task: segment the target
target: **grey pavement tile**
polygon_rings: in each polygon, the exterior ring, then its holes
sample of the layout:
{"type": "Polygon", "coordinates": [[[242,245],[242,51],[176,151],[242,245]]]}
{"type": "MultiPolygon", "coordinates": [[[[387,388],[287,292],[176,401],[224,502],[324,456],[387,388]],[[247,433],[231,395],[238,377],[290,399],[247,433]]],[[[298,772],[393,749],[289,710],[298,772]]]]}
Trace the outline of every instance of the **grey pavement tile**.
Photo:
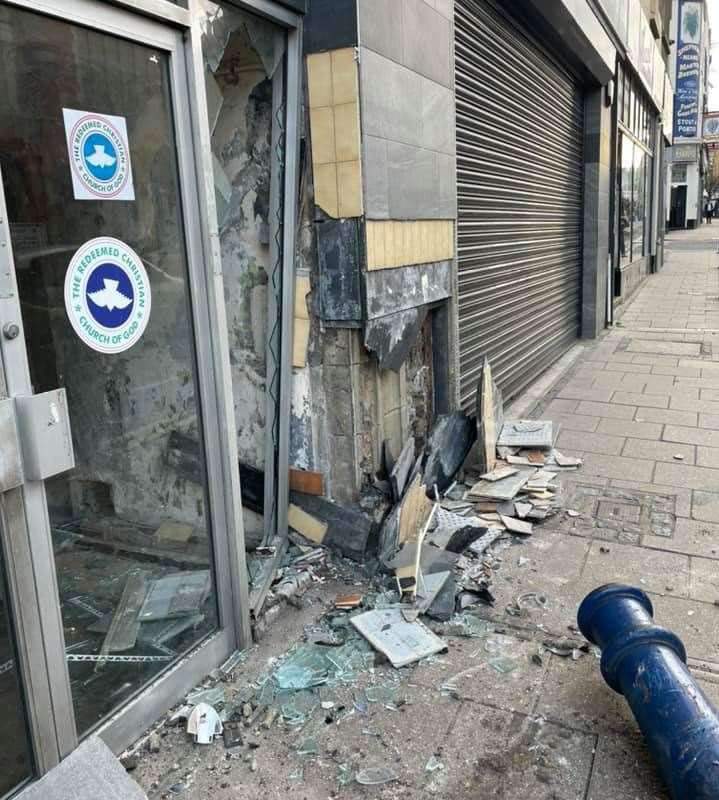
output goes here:
{"type": "Polygon", "coordinates": [[[631,375],[626,373],[605,371],[600,374],[593,377],[593,385],[599,388],[609,388],[642,391],[644,387],[646,379],[646,375],[631,375]]]}
{"type": "Polygon", "coordinates": [[[694,367],[700,369],[703,377],[705,373],[716,376],[719,372],[719,363],[715,363],[711,361],[700,359],[681,358],[679,361],[679,366],[694,367]]]}
{"type": "Polygon", "coordinates": [[[709,414],[701,413],[699,416],[698,424],[700,428],[708,429],[713,430],[719,430],[719,415],[713,414],[709,414]]]}
{"type": "MultiPolygon", "coordinates": [[[[719,389],[719,376],[707,377],[700,377],[679,377],[676,379],[676,383],[683,386],[700,388],[701,389],[719,389]]],[[[713,398],[705,398],[709,400],[713,398]]]]}
{"type": "Polygon", "coordinates": [[[606,364],[605,371],[638,374],[650,374],[653,369],[652,365],[648,365],[632,363],[631,364],[613,363],[614,362],[606,364]]]}
{"type": "Polygon", "coordinates": [[[598,735],[639,730],[628,705],[622,696],[612,690],[602,678],[598,660],[591,653],[578,661],[552,656],[536,708],[536,712],[555,722],[560,722],[570,727],[598,735]]]}
{"type": "Polygon", "coordinates": [[[654,462],[641,459],[626,458],[621,456],[608,456],[592,453],[586,453],[584,458],[583,473],[588,476],[594,475],[614,479],[630,480],[641,482],[652,482],[654,471],[654,462]]]}
{"type": "Polygon", "coordinates": [[[610,435],[652,440],[657,440],[661,438],[663,427],[661,423],[642,422],[638,422],[634,420],[625,420],[601,419],[597,428],[597,433],[605,433],[610,435]]]}
{"type": "Polygon", "coordinates": [[[665,375],[672,375],[679,378],[699,378],[700,374],[700,370],[698,367],[678,366],[675,367],[663,365],[656,365],[652,367],[652,374],[665,375]]]}
{"type": "Polygon", "coordinates": [[[552,420],[555,426],[561,425],[561,430],[580,431],[586,431],[590,432],[595,431],[600,421],[600,417],[596,417],[574,414],[546,414],[547,418],[552,420]]]}
{"type": "Polygon", "coordinates": [[[678,365],[679,359],[675,357],[658,355],[641,354],[641,355],[632,355],[632,363],[655,365],[678,365]]]}
{"type": "Polygon", "coordinates": [[[689,464],[695,464],[695,446],[691,445],[639,439],[628,439],[621,454],[628,457],[649,459],[659,461],[679,462],[689,464]]]}
{"type": "Polygon", "coordinates": [[[678,442],[719,448],[719,431],[710,430],[706,430],[696,427],[666,424],[661,438],[665,441],[670,442],[678,442]]]}
{"type": "Polygon", "coordinates": [[[669,795],[657,771],[641,734],[637,732],[635,735],[626,734],[622,736],[600,736],[595,756],[590,784],[585,800],[669,800],[669,795]]]}
{"type": "Polygon", "coordinates": [[[680,396],[670,396],[670,408],[673,409],[693,411],[710,414],[719,414],[719,402],[706,400],[685,398],[680,396]]]}
{"type": "Polygon", "coordinates": [[[540,643],[516,637],[510,630],[507,634],[494,633],[486,638],[460,638],[442,635],[449,645],[449,652],[415,670],[412,675],[412,683],[436,689],[448,683],[452,688],[451,694],[461,700],[467,700],[527,713],[532,712],[544,680],[549,659],[541,667],[532,662],[532,655],[542,651],[540,643]],[[510,672],[503,675],[492,666],[491,661],[499,658],[510,659],[516,667],[510,672]]]}
{"type": "Polygon", "coordinates": [[[678,517],[675,523],[675,529],[671,537],[663,537],[647,534],[642,537],[642,545],[648,547],[691,555],[701,556],[705,558],[719,559],[719,525],[703,521],[678,517]]]}
{"type": "Polygon", "coordinates": [[[712,490],[719,486],[719,470],[703,467],[687,465],[664,463],[657,463],[654,479],[656,483],[693,489],[712,490]]]}
{"type": "Polygon", "coordinates": [[[639,546],[593,541],[582,574],[582,581],[592,581],[598,585],[613,582],[623,582],[636,585],[645,590],[669,594],[679,597],[687,597],[689,590],[689,558],[685,555],[650,549],[639,546]]]}
{"type": "Polygon", "coordinates": [[[553,413],[555,414],[568,412],[570,413],[574,412],[579,404],[579,401],[571,399],[552,399],[550,403],[545,407],[545,412],[548,416],[553,413]]]}
{"type": "Polygon", "coordinates": [[[712,388],[708,388],[700,387],[699,392],[700,392],[699,397],[703,400],[719,401],[719,390],[712,388]]]}
{"type": "Polygon", "coordinates": [[[716,560],[712,560],[699,557],[691,557],[690,598],[719,606],[719,564],[716,560]]]}
{"type": "Polygon", "coordinates": [[[632,489],[650,494],[669,495],[674,497],[676,505],[675,512],[677,517],[684,517],[689,518],[691,513],[692,492],[691,489],[672,486],[661,485],[654,483],[645,483],[618,479],[614,479],[610,482],[613,487],[632,489]]]}
{"type": "Polygon", "coordinates": [[[566,448],[583,451],[611,455],[619,455],[622,451],[625,440],[619,437],[603,434],[597,434],[586,432],[579,432],[568,430],[562,430],[557,439],[557,446],[559,449],[566,448]]]}
{"type": "Polygon", "coordinates": [[[669,404],[669,395],[661,394],[651,394],[623,391],[615,391],[611,398],[611,403],[635,406],[642,406],[660,408],[667,408],[669,404]]]}
{"type": "Polygon", "coordinates": [[[719,626],[717,622],[718,611],[716,606],[692,600],[687,600],[671,596],[652,593],[651,598],[655,612],[654,617],[656,624],[667,628],[675,633],[683,640],[689,656],[719,664],[719,626]]]}
{"type": "Polygon", "coordinates": [[[635,419],[642,422],[652,422],[690,426],[697,424],[697,414],[689,411],[682,411],[667,409],[659,409],[639,406],[637,409],[635,419]]]}
{"type": "Polygon", "coordinates": [[[564,386],[556,395],[558,398],[584,400],[590,400],[602,402],[606,402],[610,400],[614,392],[612,388],[602,389],[590,385],[586,386],[578,386],[564,386]]]}
{"type": "Polygon", "coordinates": [[[465,703],[452,730],[452,746],[443,751],[450,781],[443,789],[442,796],[465,800],[480,798],[543,800],[575,800],[584,796],[590,777],[597,737],[531,716],[515,713],[508,730],[498,721],[486,725],[480,734],[482,722],[476,719],[476,704],[465,703]],[[471,782],[458,778],[462,774],[471,776],[471,782]]]}
{"type": "MultiPolygon", "coordinates": [[[[719,485],[716,491],[712,491],[694,490],[693,495],[691,514],[692,518],[705,521],[719,523],[719,485]]],[[[719,526],[716,531],[719,545],[719,526]]]]}
{"type": "Polygon", "coordinates": [[[623,419],[628,420],[633,419],[636,409],[629,406],[611,404],[592,401],[581,401],[578,406],[575,413],[608,418],[613,419],[623,419]]]}
{"type": "Polygon", "coordinates": [[[697,465],[714,468],[719,468],[719,448],[711,446],[697,446],[697,465]]]}

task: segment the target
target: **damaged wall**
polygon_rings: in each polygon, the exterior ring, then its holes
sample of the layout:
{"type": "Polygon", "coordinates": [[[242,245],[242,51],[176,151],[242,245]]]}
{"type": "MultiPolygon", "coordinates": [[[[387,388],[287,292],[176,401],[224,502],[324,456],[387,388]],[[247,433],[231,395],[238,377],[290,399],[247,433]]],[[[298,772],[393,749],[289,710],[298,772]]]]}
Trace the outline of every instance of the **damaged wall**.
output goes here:
{"type": "MultiPolygon", "coordinates": [[[[421,0],[387,3],[380,0],[349,0],[333,6],[331,25],[310,10],[305,33],[307,60],[306,134],[309,152],[303,181],[299,271],[311,275],[309,376],[295,371],[292,429],[292,459],[325,474],[327,495],[344,502],[352,501],[381,467],[383,442],[397,455],[411,432],[423,438],[434,410],[435,387],[432,349],[433,305],[445,303],[452,297],[456,207],[451,0],[430,5],[421,0]]],[[[440,317],[448,326],[449,314],[440,317]]],[[[450,342],[449,333],[439,341],[450,342]]]]}

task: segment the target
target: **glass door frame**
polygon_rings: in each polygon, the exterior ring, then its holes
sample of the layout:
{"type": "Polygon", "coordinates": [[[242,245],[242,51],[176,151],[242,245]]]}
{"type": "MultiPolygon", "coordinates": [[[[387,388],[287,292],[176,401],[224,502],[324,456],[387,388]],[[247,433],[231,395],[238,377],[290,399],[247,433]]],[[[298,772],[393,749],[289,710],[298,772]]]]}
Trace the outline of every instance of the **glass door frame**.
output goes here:
{"type": "MultiPolygon", "coordinates": [[[[191,0],[187,9],[159,0],[23,0],[0,0],[0,5],[15,6],[160,49],[169,55],[171,103],[174,122],[198,376],[199,406],[203,428],[220,629],[107,720],[97,732],[115,753],[127,747],[160,715],[235,649],[250,646],[251,638],[238,457],[222,273],[212,177],[210,138],[204,83],[199,0],[191,0]]],[[[46,773],[78,745],[73,709],[44,483],[30,480],[0,497],[0,523],[4,540],[12,614],[18,640],[19,670],[25,691],[32,748],[38,775],[46,773]]],[[[285,169],[282,188],[282,284],[281,309],[293,308],[295,233],[299,139],[301,17],[268,0],[241,0],[236,4],[280,24],[287,32],[285,169]]],[[[20,325],[21,334],[12,340],[0,335],[0,388],[3,376],[9,397],[32,393],[2,180],[0,173],[0,328],[8,322],[20,325]]],[[[277,531],[286,530],[288,455],[291,384],[292,318],[281,313],[280,389],[277,408],[280,425],[277,465],[277,531]]]]}

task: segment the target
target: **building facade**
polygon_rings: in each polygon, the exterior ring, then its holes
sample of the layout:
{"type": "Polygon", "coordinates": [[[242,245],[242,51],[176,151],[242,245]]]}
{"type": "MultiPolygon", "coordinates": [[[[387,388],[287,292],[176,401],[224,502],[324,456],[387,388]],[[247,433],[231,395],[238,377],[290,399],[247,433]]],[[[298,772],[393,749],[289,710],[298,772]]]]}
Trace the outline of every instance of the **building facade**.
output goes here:
{"type": "Polygon", "coordinates": [[[673,145],[668,154],[671,167],[667,175],[667,191],[666,220],[668,228],[693,228],[702,223],[708,158],[703,139],[703,120],[707,107],[709,61],[711,56],[709,19],[706,2],[676,0],[672,26],[672,50],[671,57],[674,70],[676,88],[673,130],[673,145]]]}
{"type": "Polygon", "coordinates": [[[292,480],[314,475],[325,498],[381,524],[375,481],[410,439],[420,446],[437,416],[458,407],[473,413],[480,367],[487,356],[506,399],[512,399],[583,337],[597,337],[648,273],[661,268],[665,153],[672,131],[673,91],[667,64],[672,5],[625,0],[604,3],[464,0],[0,0],[0,424],[4,433],[0,466],[0,701],[12,745],[0,774],[0,797],[50,770],[93,731],[118,752],[235,648],[247,646],[287,533],[292,480]]]}

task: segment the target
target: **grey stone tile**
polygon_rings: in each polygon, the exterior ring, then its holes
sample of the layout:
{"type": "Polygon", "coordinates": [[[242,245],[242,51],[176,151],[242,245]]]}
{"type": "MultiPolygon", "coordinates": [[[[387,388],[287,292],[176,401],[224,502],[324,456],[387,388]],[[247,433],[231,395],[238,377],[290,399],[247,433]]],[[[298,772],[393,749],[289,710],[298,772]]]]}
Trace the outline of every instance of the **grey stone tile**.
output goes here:
{"type": "Polygon", "coordinates": [[[558,436],[557,445],[560,450],[566,448],[588,452],[610,455],[620,455],[625,442],[624,438],[609,435],[584,432],[577,432],[569,430],[562,430],[558,436]]]}
{"type": "Polygon", "coordinates": [[[452,27],[448,19],[421,0],[394,0],[402,4],[402,22],[403,64],[418,73],[448,87],[452,85],[451,55],[452,51],[452,27]]]}
{"type": "Polygon", "coordinates": [[[637,458],[644,458],[659,461],[677,462],[691,464],[695,464],[695,449],[693,445],[652,441],[641,439],[628,439],[621,455],[637,458]]]}
{"type": "Polygon", "coordinates": [[[702,467],[667,463],[658,463],[656,467],[655,482],[658,483],[686,488],[706,490],[716,489],[719,484],[719,470],[702,467]]]}
{"type": "Polygon", "coordinates": [[[644,354],[634,354],[628,353],[629,359],[632,363],[655,365],[666,365],[677,366],[679,362],[679,358],[668,356],[644,354]]]}
{"type": "Polygon", "coordinates": [[[582,574],[582,581],[592,581],[599,585],[611,582],[624,582],[639,586],[645,590],[660,593],[666,593],[679,597],[688,597],[689,589],[689,558],[685,555],[624,544],[593,541],[582,574]]]}
{"type": "Polygon", "coordinates": [[[434,155],[431,151],[390,141],[387,145],[387,164],[389,191],[389,213],[391,219],[409,219],[436,218],[438,211],[438,200],[436,191],[432,190],[434,186],[434,155]]]}
{"type": "Polygon", "coordinates": [[[609,456],[592,453],[586,453],[584,458],[583,473],[589,475],[642,482],[652,482],[655,462],[646,460],[629,458],[618,456],[609,456]]]}
{"type": "MultiPolygon", "coordinates": [[[[694,490],[692,504],[691,515],[693,519],[719,523],[719,491],[714,492],[710,491],[694,490]]],[[[716,531],[717,537],[717,543],[719,546],[719,526],[716,531]]]]}
{"type": "Polygon", "coordinates": [[[438,219],[455,219],[457,215],[456,166],[456,157],[451,155],[435,152],[434,156],[435,178],[438,196],[438,219]]]}
{"type": "Polygon", "coordinates": [[[648,547],[691,555],[701,556],[705,558],[719,558],[719,526],[712,523],[678,517],[675,524],[675,529],[672,537],[660,537],[649,534],[642,537],[642,545],[648,547]]]}
{"type": "Polygon", "coordinates": [[[678,442],[719,448],[719,431],[707,430],[695,427],[675,425],[668,424],[664,428],[662,439],[668,442],[678,442]]]}
{"type": "Polygon", "coordinates": [[[545,416],[553,421],[555,426],[561,425],[561,430],[576,431],[585,431],[592,432],[596,430],[600,421],[599,417],[588,416],[573,414],[551,414],[547,413],[545,416]]]}
{"type": "Polygon", "coordinates": [[[402,50],[402,11],[401,4],[397,2],[388,3],[384,0],[359,0],[358,8],[360,44],[388,58],[401,63],[403,55],[402,50]]]}
{"type": "Polygon", "coordinates": [[[692,412],[643,407],[637,408],[635,419],[642,422],[651,422],[682,425],[687,426],[696,425],[697,419],[697,414],[692,412]]]}
{"type": "Polygon", "coordinates": [[[698,423],[699,427],[704,429],[719,430],[719,414],[709,414],[701,413],[699,416],[699,421],[698,423]]]}
{"type": "Polygon", "coordinates": [[[697,465],[706,467],[719,468],[719,448],[713,447],[697,446],[697,465]]]}
{"type": "Polygon", "coordinates": [[[669,800],[669,795],[657,771],[641,734],[637,732],[634,736],[627,734],[622,735],[600,736],[595,757],[590,784],[585,800],[669,800]]]}
{"type": "Polygon", "coordinates": [[[389,219],[389,189],[387,163],[387,141],[373,136],[365,135],[363,139],[364,153],[364,161],[362,169],[365,194],[365,213],[368,219],[389,219]]]}
{"type": "Polygon", "coordinates": [[[690,598],[707,603],[719,604],[719,563],[715,560],[708,559],[697,557],[691,557],[691,565],[690,598]]]}
{"type": "Polygon", "coordinates": [[[697,367],[676,366],[656,365],[652,369],[652,374],[665,375],[671,375],[682,378],[698,378],[700,375],[700,369],[697,367]]]}
{"type": "Polygon", "coordinates": [[[614,390],[610,388],[602,389],[594,387],[590,385],[584,386],[573,384],[575,385],[567,385],[557,392],[557,397],[567,399],[571,399],[586,400],[602,402],[608,402],[612,397],[614,390]]]}
{"type": "Polygon", "coordinates": [[[612,690],[602,678],[596,658],[586,657],[576,661],[553,656],[551,661],[536,709],[536,713],[575,729],[579,729],[598,735],[624,732],[638,728],[628,705],[622,696],[612,690]]]}
{"type": "Polygon", "coordinates": [[[421,76],[411,70],[365,48],[362,47],[360,65],[362,83],[361,102],[362,110],[361,121],[363,133],[398,142],[419,146],[421,141],[421,76]]]}
{"type": "Polygon", "coordinates": [[[671,396],[670,401],[670,408],[674,409],[695,411],[707,414],[715,415],[719,414],[719,402],[707,400],[695,399],[691,399],[680,396],[671,396]]]}
{"type": "MultiPolygon", "coordinates": [[[[679,385],[689,387],[696,387],[702,389],[719,389],[719,376],[707,377],[700,377],[678,377],[675,382],[679,385]]],[[[713,398],[705,398],[709,400],[713,398]]]]}
{"type": "Polygon", "coordinates": [[[583,796],[590,777],[596,738],[592,735],[528,715],[513,713],[509,726],[477,706],[467,703],[463,708],[451,733],[452,746],[442,750],[450,781],[442,789],[441,796],[459,798],[496,798],[500,800],[523,798],[530,800],[574,800],[583,796]],[[472,776],[470,782],[465,778],[468,774],[472,776]]]}
{"type": "Polygon", "coordinates": [[[650,394],[622,391],[615,391],[611,398],[611,402],[614,403],[638,406],[640,405],[649,407],[662,408],[667,408],[669,403],[669,396],[660,394],[650,394]]]}
{"type": "Polygon", "coordinates": [[[613,419],[622,419],[629,420],[633,418],[636,410],[634,407],[591,401],[582,401],[576,409],[576,413],[602,417],[613,419]]]}
{"type": "Polygon", "coordinates": [[[554,414],[569,413],[575,412],[579,404],[579,401],[571,399],[553,399],[545,408],[543,412],[543,416],[551,420],[554,414]]]}
{"type": "Polygon", "coordinates": [[[629,344],[627,349],[630,352],[652,354],[659,354],[671,356],[696,356],[700,355],[700,344],[687,342],[661,341],[653,340],[633,339],[629,344]]]}
{"type": "Polygon", "coordinates": [[[426,78],[421,79],[422,136],[422,146],[449,155],[455,155],[454,96],[452,90],[441,84],[426,78]]]}
{"type": "Polygon", "coordinates": [[[596,432],[617,436],[651,440],[658,440],[661,436],[663,427],[660,423],[644,422],[638,422],[634,420],[601,419],[596,432]]]}

